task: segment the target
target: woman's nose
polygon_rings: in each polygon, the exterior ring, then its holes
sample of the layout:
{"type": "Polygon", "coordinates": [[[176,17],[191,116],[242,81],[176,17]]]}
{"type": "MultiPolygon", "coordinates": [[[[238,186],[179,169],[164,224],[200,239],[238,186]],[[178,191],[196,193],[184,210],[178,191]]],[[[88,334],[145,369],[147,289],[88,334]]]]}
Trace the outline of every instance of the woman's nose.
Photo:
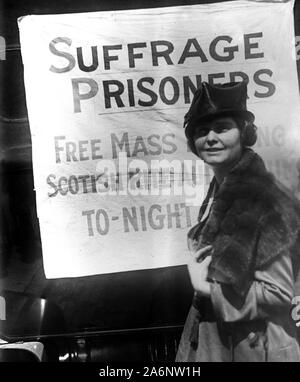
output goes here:
{"type": "Polygon", "coordinates": [[[207,133],[207,138],[206,138],[208,142],[215,141],[217,140],[217,135],[213,129],[210,129],[208,135],[207,133]]]}

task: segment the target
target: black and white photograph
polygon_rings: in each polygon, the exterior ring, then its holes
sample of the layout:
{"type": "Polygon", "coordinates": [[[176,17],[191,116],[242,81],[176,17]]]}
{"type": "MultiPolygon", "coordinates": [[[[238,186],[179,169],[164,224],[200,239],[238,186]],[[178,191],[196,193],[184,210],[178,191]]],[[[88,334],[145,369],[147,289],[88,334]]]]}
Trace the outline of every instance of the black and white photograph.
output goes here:
{"type": "Polygon", "coordinates": [[[0,369],[16,364],[29,365],[32,373],[39,364],[48,365],[45,370],[72,363],[73,373],[86,378],[114,377],[133,381],[141,377],[208,377],[204,369],[213,365],[300,363],[300,108],[299,85],[300,65],[300,2],[296,0],[200,0],[196,1],[100,0],[0,0],[0,369]],[[90,364],[89,377],[85,372],[82,363],[90,364]]]}

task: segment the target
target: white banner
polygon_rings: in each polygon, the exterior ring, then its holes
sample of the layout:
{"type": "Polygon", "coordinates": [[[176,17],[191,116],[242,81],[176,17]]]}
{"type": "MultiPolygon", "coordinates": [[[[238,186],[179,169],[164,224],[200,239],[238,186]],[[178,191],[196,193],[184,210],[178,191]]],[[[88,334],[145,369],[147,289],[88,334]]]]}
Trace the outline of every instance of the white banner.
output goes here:
{"type": "Polygon", "coordinates": [[[297,176],[296,166],[297,144],[298,83],[296,70],[293,13],[293,1],[272,3],[247,1],[236,1],[216,4],[122,11],[55,15],[26,16],[19,19],[21,46],[24,68],[26,95],[32,140],[34,176],[46,278],[71,277],[178,265],[187,262],[186,232],[195,224],[207,181],[203,165],[187,148],[182,125],[194,92],[202,80],[217,84],[249,78],[249,98],[248,107],[255,115],[260,134],[256,149],[264,158],[269,168],[288,186],[295,191],[297,176]]]}

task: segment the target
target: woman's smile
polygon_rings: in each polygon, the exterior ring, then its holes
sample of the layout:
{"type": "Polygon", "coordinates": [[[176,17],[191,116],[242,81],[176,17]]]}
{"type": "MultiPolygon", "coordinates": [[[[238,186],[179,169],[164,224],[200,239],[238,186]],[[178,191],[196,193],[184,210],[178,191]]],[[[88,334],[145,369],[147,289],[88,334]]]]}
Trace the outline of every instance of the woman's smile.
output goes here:
{"type": "Polygon", "coordinates": [[[234,119],[227,117],[219,117],[201,126],[195,131],[194,142],[198,155],[202,160],[214,168],[222,169],[222,168],[226,169],[238,161],[241,155],[241,150],[242,152],[240,131],[234,119]]]}
{"type": "Polygon", "coordinates": [[[225,149],[223,148],[212,147],[210,148],[203,149],[209,153],[216,154],[214,153],[219,153],[221,151],[225,149]]]}

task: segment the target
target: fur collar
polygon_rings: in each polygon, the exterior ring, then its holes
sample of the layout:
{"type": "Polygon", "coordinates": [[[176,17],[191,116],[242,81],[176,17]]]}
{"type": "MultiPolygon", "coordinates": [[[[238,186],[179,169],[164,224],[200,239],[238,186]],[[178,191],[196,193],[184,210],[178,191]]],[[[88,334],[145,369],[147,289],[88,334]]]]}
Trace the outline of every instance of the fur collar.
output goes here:
{"type": "MultiPolygon", "coordinates": [[[[250,149],[246,149],[241,159],[224,180],[216,193],[209,217],[204,225],[199,223],[191,229],[188,235],[189,243],[194,249],[198,249],[209,244],[213,244],[212,260],[209,271],[209,277],[213,278],[220,282],[231,284],[238,293],[245,294],[251,284],[255,270],[261,269],[266,266],[281,254],[290,250],[294,246],[299,234],[300,222],[300,204],[266,169],[262,159],[250,149]]],[[[201,208],[199,218],[201,218],[201,208]]]]}

